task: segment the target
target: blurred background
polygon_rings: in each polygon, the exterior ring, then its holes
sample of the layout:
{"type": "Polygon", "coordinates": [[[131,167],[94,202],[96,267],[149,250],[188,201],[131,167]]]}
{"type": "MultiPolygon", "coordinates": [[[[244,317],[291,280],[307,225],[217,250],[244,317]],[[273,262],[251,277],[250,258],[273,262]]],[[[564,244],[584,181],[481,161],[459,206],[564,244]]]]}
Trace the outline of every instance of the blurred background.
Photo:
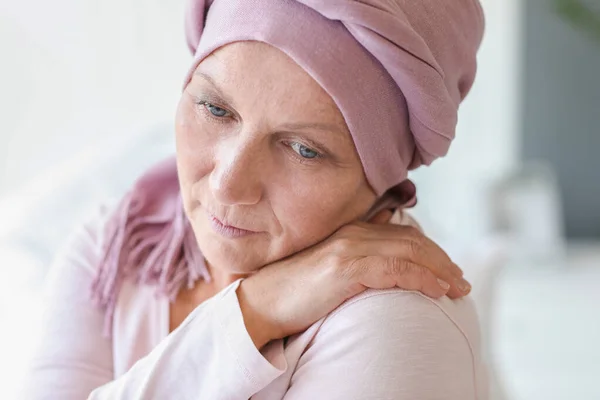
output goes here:
{"type": "MultiPolygon", "coordinates": [[[[463,268],[474,285],[495,399],[600,399],[600,240],[600,0],[482,0],[487,19],[487,30],[479,56],[479,72],[475,86],[461,109],[457,137],[448,157],[412,175],[419,189],[419,203],[413,212],[430,236],[439,242],[463,268]]],[[[53,256],[71,230],[106,199],[119,197],[147,166],[173,152],[172,119],[190,57],[183,39],[183,0],[53,0],[0,1],[0,288],[0,398],[12,400],[28,356],[39,313],[44,276],[53,256]]]]}

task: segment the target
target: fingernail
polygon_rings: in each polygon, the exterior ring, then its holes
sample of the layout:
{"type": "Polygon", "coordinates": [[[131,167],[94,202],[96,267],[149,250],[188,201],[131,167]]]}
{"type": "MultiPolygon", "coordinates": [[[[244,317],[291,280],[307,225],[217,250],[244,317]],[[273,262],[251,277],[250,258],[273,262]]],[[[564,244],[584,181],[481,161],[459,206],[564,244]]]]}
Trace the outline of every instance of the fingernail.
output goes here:
{"type": "Polygon", "coordinates": [[[449,290],[450,286],[450,284],[445,281],[441,280],[442,279],[437,279],[441,287],[445,290],[449,290]]]}
{"type": "Polygon", "coordinates": [[[466,280],[462,279],[457,279],[456,282],[457,286],[462,292],[466,293],[470,292],[471,288],[471,286],[466,280]]]}

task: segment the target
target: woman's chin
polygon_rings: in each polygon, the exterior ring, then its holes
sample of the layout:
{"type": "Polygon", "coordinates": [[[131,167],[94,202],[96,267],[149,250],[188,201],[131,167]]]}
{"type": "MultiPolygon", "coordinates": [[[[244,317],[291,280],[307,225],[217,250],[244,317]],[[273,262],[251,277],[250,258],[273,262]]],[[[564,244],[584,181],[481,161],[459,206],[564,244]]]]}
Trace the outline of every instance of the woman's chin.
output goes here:
{"type": "Polygon", "coordinates": [[[258,249],[263,247],[248,238],[239,238],[235,240],[220,237],[214,234],[204,232],[196,235],[198,244],[203,255],[212,269],[232,274],[251,274],[261,268],[265,263],[257,259],[257,254],[261,253],[258,249]]]}

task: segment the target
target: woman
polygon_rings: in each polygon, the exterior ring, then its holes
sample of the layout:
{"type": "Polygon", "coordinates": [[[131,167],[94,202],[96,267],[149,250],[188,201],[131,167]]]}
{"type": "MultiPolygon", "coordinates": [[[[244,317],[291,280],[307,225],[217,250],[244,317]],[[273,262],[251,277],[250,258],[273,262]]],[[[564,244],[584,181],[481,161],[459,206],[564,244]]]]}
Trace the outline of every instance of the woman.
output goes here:
{"type": "Polygon", "coordinates": [[[408,171],[445,154],[455,131],[457,107],[474,81],[476,51],[481,38],[483,19],[476,0],[365,1],[219,0],[208,2],[194,0],[187,13],[187,39],[196,57],[185,83],[176,118],[176,160],[166,160],[147,172],[114,210],[104,210],[75,235],[53,268],[45,332],[28,381],[30,399],[483,399],[486,395],[478,347],[477,316],[466,295],[470,287],[443,251],[407,223],[403,209],[415,203],[415,187],[406,179],[408,171]],[[98,306],[89,302],[90,285],[98,306]]]}

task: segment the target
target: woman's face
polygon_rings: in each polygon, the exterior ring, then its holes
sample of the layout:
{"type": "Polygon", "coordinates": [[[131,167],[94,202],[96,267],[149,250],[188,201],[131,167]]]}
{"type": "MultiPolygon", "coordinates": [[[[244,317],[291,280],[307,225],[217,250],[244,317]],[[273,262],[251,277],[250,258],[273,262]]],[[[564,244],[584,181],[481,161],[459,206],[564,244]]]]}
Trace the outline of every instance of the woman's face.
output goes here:
{"type": "Polygon", "coordinates": [[[235,274],[246,274],[321,241],[343,225],[357,219],[366,213],[376,198],[365,177],[350,134],[341,113],[329,95],[300,67],[284,53],[275,48],[261,42],[238,42],[222,47],[204,60],[196,70],[179,103],[176,122],[177,162],[184,206],[203,254],[212,267],[235,274]]]}

